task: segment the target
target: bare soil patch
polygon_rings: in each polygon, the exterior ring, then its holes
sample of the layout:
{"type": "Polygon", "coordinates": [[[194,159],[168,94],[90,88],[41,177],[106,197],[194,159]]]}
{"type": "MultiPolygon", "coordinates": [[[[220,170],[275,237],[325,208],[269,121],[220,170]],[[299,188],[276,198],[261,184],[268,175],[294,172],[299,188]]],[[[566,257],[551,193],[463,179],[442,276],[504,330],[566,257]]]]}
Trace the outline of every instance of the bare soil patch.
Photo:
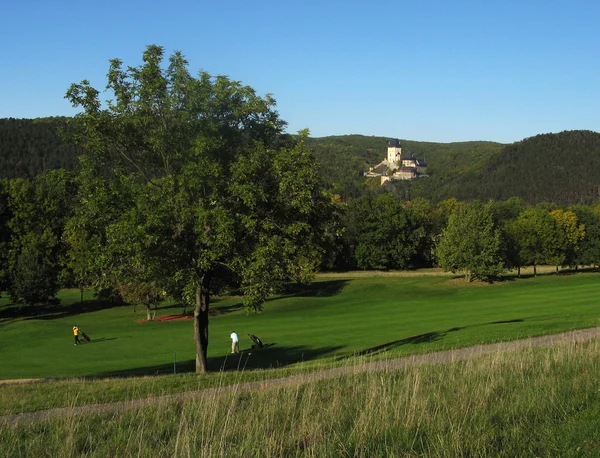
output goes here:
{"type": "MultiPolygon", "coordinates": [[[[177,314],[173,315],[169,315],[161,317],[158,317],[151,321],[163,322],[185,320],[192,319],[194,315],[188,314],[177,314]]],[[[140,320],[136,320],[136,322],[141,323],[149,321],[146,319],[138,319],[140,320]]]]}

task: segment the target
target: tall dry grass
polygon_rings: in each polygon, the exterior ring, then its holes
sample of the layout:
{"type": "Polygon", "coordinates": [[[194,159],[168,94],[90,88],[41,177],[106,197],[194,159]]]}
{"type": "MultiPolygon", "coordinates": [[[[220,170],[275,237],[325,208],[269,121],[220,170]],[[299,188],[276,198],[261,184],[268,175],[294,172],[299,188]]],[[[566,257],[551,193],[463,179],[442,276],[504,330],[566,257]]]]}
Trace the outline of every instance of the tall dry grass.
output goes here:
{"type": "Polygon", "coordinates": [[[325,380],[311,380],[284,386],[278,385],[246,390],[240,385],[218,389],[193,400],[166,401],[144,408],[123,408],[116,412],[85,414],[73,412],[46,420],[0,426],[0,456],[121,457],[267,457],[300,456],[328,457],[387,456],[598,456],[600,437],[600,342],[591,341],[584,343],[568,342],[548,348],[530,348],[512,352],[508,351],[445,364],[412,366],[401,369],[385,368],[381,371],[364,373],[357,362],[350,373],[325,380]]]}

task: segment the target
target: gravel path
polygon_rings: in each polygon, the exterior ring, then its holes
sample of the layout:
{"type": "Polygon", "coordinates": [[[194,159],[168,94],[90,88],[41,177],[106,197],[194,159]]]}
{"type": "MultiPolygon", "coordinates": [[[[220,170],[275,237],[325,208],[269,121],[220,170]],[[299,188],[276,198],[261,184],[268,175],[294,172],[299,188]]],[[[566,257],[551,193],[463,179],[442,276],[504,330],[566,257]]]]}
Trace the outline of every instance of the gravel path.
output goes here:
{"type": "Polygon", "coordinates": [[[380,361],[336,368],[281,378],[187,392],[128,401],[123,401],[104,404],[96,404],[74,407],[58,408],[12,415],[0,416],[0,422],[15,424],[47,419],[61,415],[66,415],[114,412],[154,405],[166,401],[190,400],[208,396],[213,397],[218,394],[231,391],[240,392],[273,387],[281,387],[292,386],[299,383],[313,382],[346,374],[373,372],[430,363],[443,363],[462,360],[476,356],[510,350],[551,345],[562,342],[584,342],[600,336],[600,327],[598,327],[513,341],[467,347],[451,350],[380,361]]]}

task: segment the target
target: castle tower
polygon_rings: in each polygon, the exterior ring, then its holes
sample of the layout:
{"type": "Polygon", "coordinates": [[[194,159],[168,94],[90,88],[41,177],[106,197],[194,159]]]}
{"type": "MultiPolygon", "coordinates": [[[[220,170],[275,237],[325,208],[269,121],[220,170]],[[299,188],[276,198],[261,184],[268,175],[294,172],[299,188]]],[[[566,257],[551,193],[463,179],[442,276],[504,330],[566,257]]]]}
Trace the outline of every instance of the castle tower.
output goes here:
{"type": "Polygon", "coordinates": [[[388,143],[388,147],[387,160],[390,165],[396,164],[400,164],[401,158],[401,152],[402,150],[401,145],[398,139],[391,139],[388,143]]]}

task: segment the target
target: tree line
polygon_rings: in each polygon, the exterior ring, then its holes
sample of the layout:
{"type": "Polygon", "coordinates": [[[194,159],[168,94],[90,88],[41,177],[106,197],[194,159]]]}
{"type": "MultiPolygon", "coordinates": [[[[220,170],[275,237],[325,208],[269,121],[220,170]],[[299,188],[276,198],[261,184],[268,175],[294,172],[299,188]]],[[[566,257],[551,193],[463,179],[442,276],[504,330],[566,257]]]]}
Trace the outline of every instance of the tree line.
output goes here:
{"type": "MultiPolygon", "coordinates": [[[[461,201],[451,199],[435,204],[423,198],[406,201],[392,193],[368,193],[345,203],[334,195],[329,195],[329,215],[321,215],[326,234],[321,240],[317,269],[322,271],[411,269],[435,267],[466,275],[468,279],[493,280],[509,270],[519,270],[526,266],[553,265],[559,267],[600,266],[600,204],[564,206],[546,203],[532,206],[515,197],[502,201],[461,201]]],[[[122,207],[112,208],[110,201],[122,198],[123,189],[112,189],[101,180],[84,181],[74,172],[54,170],[30,179],[0,179],[0,289],[8,292],[17,303],[34,304],[49,301],[61,287],[94,288],[98,294],[147,306],[148,311],[164,297],[165,291],[176,291],[176,283],[186,284],[184,278],[170,278],[171,288],[158,284],[149,273],[164,266],[152,265],[142,256],[145,240],[135,240],[140,223],[159,225],[159,221],[142,221],[140,214],[125,214],[122,207]]],[[[275,247],[258,261],[257,269],[275,269],[281,247],[275,247]]],[[[178,292],[179,298],[194,303],[194,290],[187,295],[178,292]]],[[[173,226],[160,229],[172,234],[181,230],[174,221],[173,226]]],[[[149,201],[141,212],[150,213],[147,205],[160,205],[155,201],[149,201]]],[[[302,279],[298,270],[296,280],[302,279]]],[[[141,197],[149,199],[145,191],[141,197]]],[[[245,293],[255,294],[251,288],[245,293]]]]}
{"type": "Polygon", "coordinates": [[[370,193],[350,202],[339,204],[343,231],[338,243],[335,258],[325,267],[337,269],[411,269],[427,267],[441,267],[448,271],[464,273],[468,279],[492,280],[507,271],[516,269],[519,274],[521,267],[548,264],[559,267],[600,266],[600,204],[564,206],[546,203],[531,206],[516,197],[501,201],[459,201],[453,198],[434,204],[423,198],[406,201],[391,193],[370,193]]]}

